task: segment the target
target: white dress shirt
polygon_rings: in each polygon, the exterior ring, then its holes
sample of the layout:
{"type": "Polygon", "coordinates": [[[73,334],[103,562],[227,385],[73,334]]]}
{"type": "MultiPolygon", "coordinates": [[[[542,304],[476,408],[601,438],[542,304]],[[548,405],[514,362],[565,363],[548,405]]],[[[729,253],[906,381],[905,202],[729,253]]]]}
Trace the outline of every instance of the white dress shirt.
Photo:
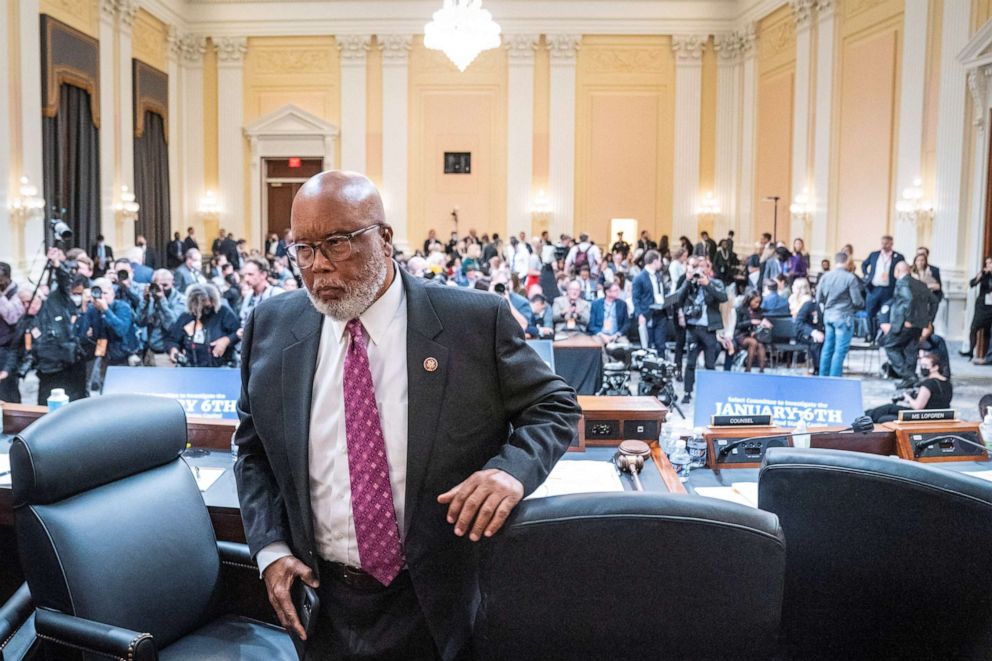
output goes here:
{"type": "MultiPolygon", "coordinates": [[[[352,510],[343,391],[344,363],[350,340],[345,323],[325,316],[322,327],[311,401],[309,449],[309,481],[317,555],[328,561],[342,563],[355,567],[361,566],[352,510]]],[[[402,540],[405,502],[408,438],[407,314],[405,290],[398,272],[387,291],[359,317],[367,333],[369,362],[386,449],[395,512],[402,540]]],[[[275,542],[260,550],[256,559],[261,573],[272,562],[291,553],[287,543],[275,542]]]]}
{"type": "Polygon", "coordinates": [[[889,271],[891,267],[891,263],[893,258],[893,252],[880,251],[873,273],[872,284],[879,287],[887,287],[889,284],[889,271]]]}

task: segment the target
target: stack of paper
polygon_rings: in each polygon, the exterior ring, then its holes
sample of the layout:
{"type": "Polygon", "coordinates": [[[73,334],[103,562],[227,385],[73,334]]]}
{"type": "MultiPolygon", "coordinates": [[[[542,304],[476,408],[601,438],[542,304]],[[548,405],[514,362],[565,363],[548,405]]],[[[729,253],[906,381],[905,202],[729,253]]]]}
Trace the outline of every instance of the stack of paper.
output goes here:
{"type": "Polygon", "coordinates": [[[577,493],[608,492],[617,492],[625,490],[616,469],[612,462],[588,460],[564,460],[558,462],[552,470],[546,481],[531,494],[528,499],[577,493]]]}
{"type": "Polygon", "coordinates": [[[965,471],[964,473],[971,476],[988,481],[992,481],[992,470],[986,470],[984,471],[965,471]]]}
{"type": "Polygon", "coordinates": [[[226,470],[222,468],[200,467],[191,464],[187,464],[192,471],[198,487],[201,492],[207,491],[226,470]]]}
{"type": "Polygon", "coordinates": [[[695,493],[701,496],[720,499],[756,508],[758,499],[757,492],[757,483],[751,482],[737,482],[728,487],[701,487],[695,488],[695,493]]]}

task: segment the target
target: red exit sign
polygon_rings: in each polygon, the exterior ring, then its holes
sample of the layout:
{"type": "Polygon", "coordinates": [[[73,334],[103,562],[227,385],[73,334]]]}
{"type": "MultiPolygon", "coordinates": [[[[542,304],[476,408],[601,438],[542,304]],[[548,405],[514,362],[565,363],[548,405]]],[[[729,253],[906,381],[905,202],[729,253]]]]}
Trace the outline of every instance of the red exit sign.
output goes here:
{"type": "Polygon", "coordinates": [[[292,157],[288,159],[288,166],[291,168],[301,168],[301,158],[297,157],[292,157]]]}

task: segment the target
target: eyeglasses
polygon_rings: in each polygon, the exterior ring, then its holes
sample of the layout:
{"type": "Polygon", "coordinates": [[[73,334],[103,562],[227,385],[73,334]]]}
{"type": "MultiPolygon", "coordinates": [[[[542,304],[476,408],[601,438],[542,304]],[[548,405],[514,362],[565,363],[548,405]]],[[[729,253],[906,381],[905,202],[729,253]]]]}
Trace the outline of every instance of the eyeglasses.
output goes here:
{"type": "Polygon", "coordinates": [[[328,261],[336,262],[348,259],[352,252],[352,243],[355,238],[374,229],[384,227],[380,222],[345,234],[336,234],[328,236],[318,243],[295,242],[286,248],[289,255],[301,269],[308,269],[314,264],[317,248],[328,261]]]}

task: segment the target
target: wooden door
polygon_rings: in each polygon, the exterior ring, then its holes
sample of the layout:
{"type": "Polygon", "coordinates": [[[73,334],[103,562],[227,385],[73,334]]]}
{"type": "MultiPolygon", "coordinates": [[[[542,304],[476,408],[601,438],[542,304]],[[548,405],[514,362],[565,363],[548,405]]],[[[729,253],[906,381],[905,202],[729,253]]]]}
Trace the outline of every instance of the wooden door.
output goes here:
{"type": "Polygon", "coordinates": [[[299,182],[267,182],[267,201],[268,199],[266,238],[270,233],[275,233],[281,238],[284,231],[290,227],[290,217],[293,199],[303,184],[299,182]]]}

